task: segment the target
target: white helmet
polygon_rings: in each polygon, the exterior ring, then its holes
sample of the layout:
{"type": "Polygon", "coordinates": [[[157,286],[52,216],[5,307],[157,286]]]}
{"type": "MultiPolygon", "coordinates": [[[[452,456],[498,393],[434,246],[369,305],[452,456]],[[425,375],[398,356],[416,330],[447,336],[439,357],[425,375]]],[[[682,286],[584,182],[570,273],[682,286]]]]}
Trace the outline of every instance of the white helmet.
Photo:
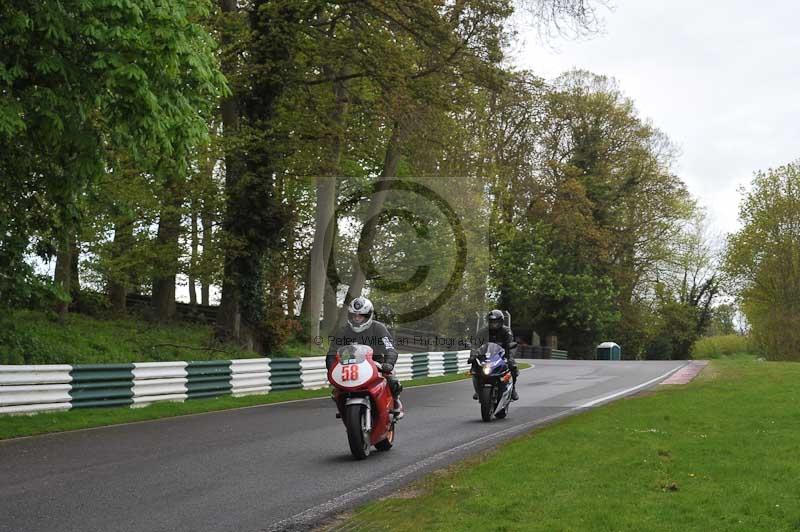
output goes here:
{"type": "Polygon", "coordinates": [[[369,328],[373,321],[374,311],[372,302],[368,299],[360,296],[352,300],[348,308],[348,323],[350,327],[354,332],[359,333],[369,328]],[[367,316],[366,320],[359,324],[355,323],[353,319],[354,315],[362,315],[367,316]]]}

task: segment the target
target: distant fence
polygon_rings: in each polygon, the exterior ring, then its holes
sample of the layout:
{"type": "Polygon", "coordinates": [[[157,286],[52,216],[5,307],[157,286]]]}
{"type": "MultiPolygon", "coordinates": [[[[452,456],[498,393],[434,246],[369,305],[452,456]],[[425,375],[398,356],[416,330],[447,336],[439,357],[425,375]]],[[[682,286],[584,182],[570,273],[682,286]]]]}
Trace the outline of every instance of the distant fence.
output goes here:
{"type": "MultiPolygon", "coordinates": [[[[209,324],[215,323],[219,307],[218,305],[187,304],[189,303],[176,302],[176,314],[178,318],[185,321],[209,324]]],[[[126,305],[129,310],[143,314],[148,314],[152,312],[152,305],[150,295],[134,294],[128,294],[126,297],[126,305]]]]}
{"type": "MultiPolygon", "coordinates": [[[[188,362],[183,361],[96,365],[0,365],[0,414],[13,414],[112,406],[142,406],[163,401],[183,401],[189,399],[230,395],[266,394],[273,390],[304,389],[316,389],[328,386],[324,357],[302,357],[298,358],[266,358],[188,362]]],[[[467,372],[469,351],[400,353],[393,372],[400,381],[467,372]]]]}
{"type": "MultiPolygon", "coordinates": [[[[453,339],[439,337],[435,332],[412,329],[398,326],[391,329],[392,334],[398,351],[409,352],[425,352],[435,349],[457,350],[459,346],[453,344],[453,339]]],[[[207,305],[176,302],[176,317],[185,321],[201,323],[209,325],[215,323],[219,307],[218,305],[207,305]]],[[[148,314],[152,312],[151,295],[133,294],[126,295],[126,304],[129,310],[142,314],[148,314]]]]}
{"type": "Polygon", "coordinates": [[[554,349],[546,346],[531,346],[519,346],[517,349],[517,358],[557,359],[566,360],[568,359],[568,352],[566,351],[554,349]]]}
{"type": "Polygon", "coordinates": [[[414,329],[398,326],[390,329],[397,350],[405,352],[420,353],[438,349],[449,350],[457,350],[464,347],[463,343],[459,346],[457,342],[457,338],[445,336],[441,336],[434,332],[414,329]]]}

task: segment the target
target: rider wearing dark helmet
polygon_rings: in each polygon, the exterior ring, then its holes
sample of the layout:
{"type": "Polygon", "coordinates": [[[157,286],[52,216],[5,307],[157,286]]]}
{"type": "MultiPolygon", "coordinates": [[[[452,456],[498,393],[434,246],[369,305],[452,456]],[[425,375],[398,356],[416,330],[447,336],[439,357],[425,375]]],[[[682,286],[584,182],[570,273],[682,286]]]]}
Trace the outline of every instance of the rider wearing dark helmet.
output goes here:
{"type": "MultiPolygon", "coordinates": [[[[489,312],[486,316],[487,326],[478,331],[476,335],[476,348],[488,342],[492,342],[498,344],[504,349],[513,378],[514,387],[512,396],[512,400],[517,400],[519,399],[516,387],[518,373],[519,371],[511,351],[511,343],[514,342],[514,337],[510,327],[504,325],[504,317],[502,311],[496,309],[489,312]]],[[[477,378],[473,378],[473,384],[475,388],[475,393],[472,399],[478,400],[477,378]]]]}
{"type": "Polygon", "coordinates": [[[391,373],[398,358],[398,354],[393,345],[393,341],[389,332],[384,324],[374,319],[374,310],[372,302],[366,298],[361,296],[352,300],[348,307],[348,315],[347,324],[334,336],[330,337],[330,346],[326,356],[326,366],[329,370],[334,363],[337,351],[340,347],[354,343],[373,347],[373,358],[386,379],[395,402],[394,411],[398,420],[404,416],[403,408],[399,398],[402,386],[399,382],[391,373]]]}

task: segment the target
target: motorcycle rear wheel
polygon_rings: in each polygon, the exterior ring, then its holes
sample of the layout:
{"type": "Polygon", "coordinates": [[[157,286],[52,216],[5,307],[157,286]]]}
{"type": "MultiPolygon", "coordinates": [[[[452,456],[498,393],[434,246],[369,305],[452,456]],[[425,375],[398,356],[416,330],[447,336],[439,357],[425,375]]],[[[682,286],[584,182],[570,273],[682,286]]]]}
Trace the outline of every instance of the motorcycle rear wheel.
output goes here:
{"type": "Polygon", "coordinates": [[[367,410],[363,405],[357,404],[351,404],[346,407],[345,414],[345,424],[347,431],[348,442],[352,454],[357,460],[365,459],[370,453],[370,446],[369,435],[365,429],[367,410]]]}
{"type": "Polygon", "coordinates": [[[483,421],[487,422],[491,421],[493,407],[492,403],[493,403],[491,395],[491,388],[487,387],[482,387],[479,392],[479,399],[481,407],[481,416],[483,421]]]}

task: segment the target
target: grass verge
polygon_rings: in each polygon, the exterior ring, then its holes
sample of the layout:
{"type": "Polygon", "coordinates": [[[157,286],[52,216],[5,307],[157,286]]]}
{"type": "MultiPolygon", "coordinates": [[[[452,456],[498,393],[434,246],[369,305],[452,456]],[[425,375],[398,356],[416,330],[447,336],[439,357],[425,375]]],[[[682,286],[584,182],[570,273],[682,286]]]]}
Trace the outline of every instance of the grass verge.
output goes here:
{"type": "Polygon", "coordinates": [[[800,459],[800,409],[800,363],[757,362],[753,357],[716,360],[690,384],[679,387],[665,387],[655,392],[624,400],[567,419],[516,440],[491,453],[461,463],[417,482],[396,496],[367,505],[334,529],[360,530],[613,531],[685,531],[690,530],[781,531],[800,530],[800,459]]]}
{"type": "MultiPolygon", "coordinates": [[[[296,390],[278,391],[263,395],[254,395],[241,397],[223,396],[217,398],[189,400],[182,403],[176,402],[167,402],[157,403],[141,408],[110,408],[80,409],[61,412],[42,413],[31,415],[0,416],[0,440],[12,438],[141,421],[192,414],[283,402],[287,401],[329,396],[330,389],[296,390]]],[[[452,374],[443,376],[417,379],[403,382],[403,386],[407,388],[424,385],[439,384],[468,378],[463,374],[452,374]]],[[[523,370],[528,364],[519,364],[523,370]]]]}
{"type": "Polygon", "coordinates": [[[207,360],[249,358],[261,356],[254,352],[243,350],[232,344],[222,344],[214,341],[211,327],[198,324],[182,323],[163,325],[134,317],[101,319],[75,313],[68,315],[63,323],[59,322],[53,313],[38,311],[22,310],[14,313],[8,323],[13,327],[13,338],[0,338],[0,364],[97,364],[186,360],[207,360]]]}

